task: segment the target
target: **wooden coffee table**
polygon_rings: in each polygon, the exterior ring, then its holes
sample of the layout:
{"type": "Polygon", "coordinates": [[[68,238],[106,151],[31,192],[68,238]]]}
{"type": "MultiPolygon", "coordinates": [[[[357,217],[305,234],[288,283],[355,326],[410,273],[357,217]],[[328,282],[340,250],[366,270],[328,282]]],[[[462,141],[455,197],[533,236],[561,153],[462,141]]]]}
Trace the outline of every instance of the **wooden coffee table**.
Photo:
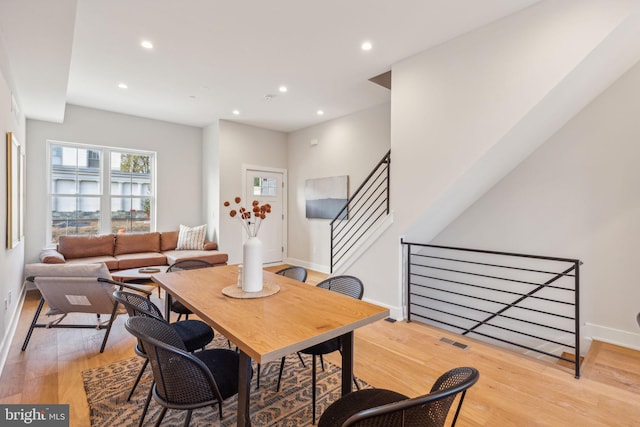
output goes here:
{"type": "Polygon", "coordinates": [[[144,280],[148,281],[148,285],[156,287],[158,290],[158,296],[161,297],[161,289],[155,282],[151,281],[151,275],[156,274],[165,273],[169,266],[167,265],[162,265],[158,266],[151,266],[115,271],[111,273],[112,279],[123,282],[139,282],[144,280]]]}

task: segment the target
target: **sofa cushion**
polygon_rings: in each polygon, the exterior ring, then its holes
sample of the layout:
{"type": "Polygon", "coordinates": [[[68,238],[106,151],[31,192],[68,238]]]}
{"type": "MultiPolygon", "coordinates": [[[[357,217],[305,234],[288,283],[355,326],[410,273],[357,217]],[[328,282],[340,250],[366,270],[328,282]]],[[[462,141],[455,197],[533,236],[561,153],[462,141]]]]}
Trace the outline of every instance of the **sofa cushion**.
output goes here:
{"type": "Polygon", "coordinates": [[[216,250],[217,248],[217,243],[215,242],[211,242],[205,241],[204,248],[204,250],[216,250]]]}
{"type": "Polygon", "coordinates": [[[118,263],[118,269],[121,270],[133,268],[137,268],[167,264],[167,257],[161,253],[155,252],[142,252],[140,253],[122,254],[116,256],[118,263]]]}
{"type": "Polygon", "coordinates": [[[213,250],[175,250],[171,251],[167,251],[163,252],[167,260],[167,264],[171,265],[178,261],[189,259],[198,259],[203,260],[215,265],[223,265],[227,263],[228,259],[228,254],[213,250]]]}
{"type": "Polygon", "coordinates": [[[95,257],[78,258],[67,260],[66,264],[72,264],[76,265],[101,263],[105,265],[110,270],[115,270],[119,269],[118,265],[118,261],[115,257],[109,256],[97,256],[95,257]]]}
{"type": "Polygon", "coordinates": [[[194,227],[190,227],[180,224],[180,228],[179,232],[178,241],[176,249],[179,250],[203,250],[206,234],[206,224],[200,226],[194,227]]]}
{"type": "Polygon", "coordinates": [[[65,260],[64,256],[55,249],[43,249],[40,254],[40,262],[48,264],[64,264],[65,260]]]}
{"type": "Polygon", "coordinates": [[[161,232],[160,237],[160,251],[164,251],[173,250],[177,247],[179,231],[175,231],[161,232]]]}
{"type": "Polygon", "coordinates": [[[115,237],[115,244],[114,255],[116,256],[124,254],[132,254],[144,252],[160,252],[160,233],[156,232],[150,232],[146,233],[118,234],[115,237]]]}
{"type": "Polygon", "coordinates": [[[114,237],[112,233],[107,235],[89,236],[60,236],[58,243],[58,250],[67,260],[75,258],[79,258],[99,256],[113,256],[114,244],[114,237]]]}

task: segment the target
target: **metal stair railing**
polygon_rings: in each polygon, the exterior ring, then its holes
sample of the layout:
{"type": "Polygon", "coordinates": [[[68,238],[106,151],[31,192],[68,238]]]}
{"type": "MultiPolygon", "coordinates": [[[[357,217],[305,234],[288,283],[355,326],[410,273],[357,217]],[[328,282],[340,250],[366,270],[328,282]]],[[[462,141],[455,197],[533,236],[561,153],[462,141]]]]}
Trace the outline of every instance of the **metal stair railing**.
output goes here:
{"type": "Polygon", "coordinates": [[[389,150],[354,192],[330,223],[331,233],[331,241],[330,270],[332,274],[336,266],[348,256],[353,251],[372,228],[382,217],[389,213],[390,205],[389,191],[391,158],[389,150]]]}
{"type": "Polygon", "coordinates": [[[576,378],[580,378],[580,343],[579,298],[580,260],[574,259],[416,243],[403,241],[407,292],[406,304],[408,321],[417,320],[464,335],[474,335],[485,341],[520,351],[531,352],[574,364],[576,378]],[[575,359],[564,356],[565,352],[575,354],[575,359]]]}

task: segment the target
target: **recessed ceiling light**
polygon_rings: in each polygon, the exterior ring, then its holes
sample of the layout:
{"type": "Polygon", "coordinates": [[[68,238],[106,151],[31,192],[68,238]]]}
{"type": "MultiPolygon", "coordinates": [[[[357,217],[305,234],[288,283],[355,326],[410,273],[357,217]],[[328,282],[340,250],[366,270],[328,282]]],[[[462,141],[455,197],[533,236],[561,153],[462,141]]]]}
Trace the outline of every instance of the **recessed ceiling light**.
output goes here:
{"type": "Polygon", "coordinates": [[[372,45],[371,42],[367,41],[366,41],[362,43],[361,48],[364,51],[368,51],[372,49],[372,45]]]}
{"type": "Polygon", "coordinates": [[[152,49],[153,47],[153,43],[147,40],[145,40],[141,42],[141,46],[146,49],[152,49]]]}
{"type": "Polygon", "coordinates": [[[324,111],[322,110],[318,110],[317,113],[317,115],[321,116],[324,115],[324,111]]]}
{"type": "Polygon", "coordinates": [[[121,89],[128,89],[128,85],[124,83],[118,83],[117,87],[118,86],[121,89]]]}
{"type": "Polygon", "coordinates": [[[231,112],[235,115],[239,115],[240,113],[240,111],[236,109],[231,112]]]}
{"type": "Polygon", "coordinates": [[[279,91],[283,93],[287,92],[288,90],[288,88],[286,86],[282,85],[279,87],[279,91]]]}

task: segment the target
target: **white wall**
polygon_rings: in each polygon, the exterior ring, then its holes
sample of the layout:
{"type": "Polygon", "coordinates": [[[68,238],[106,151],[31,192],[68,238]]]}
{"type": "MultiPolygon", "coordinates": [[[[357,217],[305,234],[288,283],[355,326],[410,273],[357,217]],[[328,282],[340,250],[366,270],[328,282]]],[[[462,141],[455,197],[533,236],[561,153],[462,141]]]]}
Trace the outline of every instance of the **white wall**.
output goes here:
{"type": "MultiPolygon", "coordinates": [[[[25,250],[24,240],[16,247],[12,249],[6,249],[7,235],[7,180],[6,167],[7,163],[6,150],[6,132],[12,132],[20,143],[26,147],[27,143],[25,136],[25,119],[23,113],[12,111],[12,94],[14,90],[7,77],[10,73],[5,57],[1,39],[0,41],[0,138],[1,142],[0,157],[0,162],[2,173],[0,173],[0,306],[0,369],[4,365],[11,339],[19,314],[20,303],[24,289],[22,285],[25,250]],[[5,300],[7,300],[8,306],[5,310],[5,300]],[[11,293],[11,300],[9,304],[9,293],[11,293]]],[[[18,106],[20,101],[16,99],[18,106]]]]}
{"type": "Polygon", "coordinates": [[[584,263],[581,269],[581,300],[584,335],[640,349],[640,331],[635,318],[640,309],[640,288],[638,284],[638,243],[640,237],[640,193],[637,186],[640,181],[640,143],[640,122],[637,117],[640,109],[640,64],[638,64],[566,125],[531,156],[433,240],[442,244],[580,258],[584,263]]]}
{"type": "Polygon", "coordinates": [[[216,121],[203,129],[202,154],[203,182],[203,193],[202,198],[204,205],[204,217],[207,224],[208,240],[217,242],[219,234],[220,214],[220,168],[219,145],[219,122],[216,121]]]}
{"type": "Polygon", "coordinates": [[[40,250],[48,244],[46,240],[46,216],[43,212],[47,193],[47,176],[46,141],[51,140],[154,151],[157,151],[157,231],[178,230],[180,223],[191,226],[204,224],[202,156],[202,129],[100,110],[68,105],[66,109],[65,119],[62,124],[33,120],[27,120],[28,148],[27,152],[26,245],[26,263],[37,262],[40,250]]]}
{"type": "Polygon", "coordinates": [[[330,264],[330,220],[322,219],[308,219],[305,215],[305,179],[349,175],[349,195],[356,190],[363,180],[388,151],[390,146],[390,104],[384,104],[377,107],[290,133],[288,137],[289,155],[289,247],[288,255],[292,262],[303,263],[308,266],[323,271],[328,271],[330,264]],[[317,145],[310,145],[311,140],[317,140],[317,145]]]}
{"type": "Polygon", "coordinates": [[[243,165],[260,166],[270,168],[287,169],[287,149],[286,134],[282,133],[227,121],[220,120],[219,128],[220,198],[218,202],[220,210],[220,237],[219,241],[220,249],[229,254],[229,264],[242,263],[242,249],[243,237],[241,224],[229,217],[227,208],[223,208],[222,203],[226,200],[232,201],[237,195],[241,197],[244,193],[243,182],[243,165]]]}
{"type": "Polygon", "coordinates": [[[513,15],[401,62],[393,66],[392,117],[392,152],[396,163],[403,167],[392,169],[393,204],[400,230],[409,237],[432,238],[454,218],[536,148],[610,83],[637,61],[639,45],[627,32],[630,23],[637,21],[638,4],[625,0],[586,0],[582,1],[544,1],[513,15]],[[606,53],[612,52],[628,60],[619,62],[606,53]]]}
{"type": "MultiPolygon", "coordinates": [[[[507,174],[640,58],[640,46],[637,42],[640,25],[639,3],[628,0],[586,0],[582,1],[542,1],[522,11],[392,65],[391,124],[391,199],[394,223],[374,249],[376,261],[386,259],[385,274],[395,278],[396,299],[388,304],[400,304],[403,292],[398,240],[403,237],[410,241],[429,242],[463,211],[507,174]]],[[[390,288],[385,295],[393,297],[390,288]]]]}

